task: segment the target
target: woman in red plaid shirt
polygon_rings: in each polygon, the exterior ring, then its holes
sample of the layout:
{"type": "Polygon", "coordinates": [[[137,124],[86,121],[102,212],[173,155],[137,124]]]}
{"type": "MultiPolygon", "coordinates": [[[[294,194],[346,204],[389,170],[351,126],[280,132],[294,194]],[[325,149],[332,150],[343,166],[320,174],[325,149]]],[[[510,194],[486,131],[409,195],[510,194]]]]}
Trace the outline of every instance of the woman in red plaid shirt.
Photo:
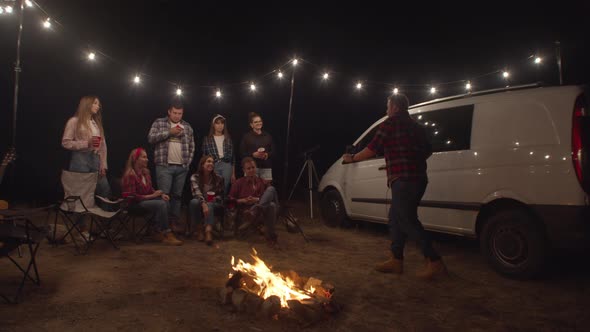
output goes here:
{"type": "Polygon", "coordinates": [[[135,148],[129,155],[122,180],[122,193],[123,197],[129,197],[140,207],[154,214],[154,220],[158,232],[154,235],[154,239],[168,245],[181,245],[184,243],[175,237],[168,224],[168,214],[170,197],[159,190],[154,190],[149,169],[147,168],[148,164],[148,159],[146,151],[142,148],[135,148]]]}

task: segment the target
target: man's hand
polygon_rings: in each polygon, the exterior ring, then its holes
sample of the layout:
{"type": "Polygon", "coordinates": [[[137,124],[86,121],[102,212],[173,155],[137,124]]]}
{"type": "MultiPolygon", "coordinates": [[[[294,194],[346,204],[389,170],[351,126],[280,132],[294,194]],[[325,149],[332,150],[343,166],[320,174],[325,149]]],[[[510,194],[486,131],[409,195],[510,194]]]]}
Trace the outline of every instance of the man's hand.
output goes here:
{"type": "Polygon", "coordinates": [[[203,202],[202,205],[202,210],[204,218],[205,220],[208,216],[210,212],[209,209],[209,208],[206,202],[203,202]]]}
{"type": "Polygon", "coordinates": [[[99,175],[101,178],[105,176],[106,176],[107,169],[101,166],[100,165],[99,175]]]}
{"type": "Polygon", "coordinates": [[[353,159],[353,154],[344,154],[342,157],[344,165],[345,164],[354,162],[353,159]]]}
{"type": "Polygon", "coordinates": [[[183,128],[175,126],[170,129],[170,136],[180,136],[182,134],[183,130],[183,128]]]}

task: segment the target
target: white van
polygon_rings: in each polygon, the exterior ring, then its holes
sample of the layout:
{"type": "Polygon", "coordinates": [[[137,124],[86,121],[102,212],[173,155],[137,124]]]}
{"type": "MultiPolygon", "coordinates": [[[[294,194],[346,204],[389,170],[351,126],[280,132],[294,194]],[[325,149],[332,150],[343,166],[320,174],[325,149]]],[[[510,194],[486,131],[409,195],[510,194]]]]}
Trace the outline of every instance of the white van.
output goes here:
{"type": "MultiPolygon", "coordinates": [[[[427,160],[429,183],[419,209],[419,218],[427,230],[478,238],[483,252],[493,267],[502,274],[514,277],[530,277],[540,270],[552,248],[587,246],[590,227],[590,113],[588,106],[590,91],[585,86],[566,86],[552,87],[523,86],[511,88],[486,91],[435,100],[410,107],[409,111],[412,117],[427,128],[431,135],[434,154],[427,160]]],[[[320,182],[322,216],[326,223],[333,226],[341,225],[350,219],[387,223],[391,194],[386,185],[385,159],[379,155],[372,159],[343,165],[341,159],[332,165],[320,182]]],[[[354,143],[352,152],[358,152],[371,141],[383,117],[366,130],[354,143]]]]}

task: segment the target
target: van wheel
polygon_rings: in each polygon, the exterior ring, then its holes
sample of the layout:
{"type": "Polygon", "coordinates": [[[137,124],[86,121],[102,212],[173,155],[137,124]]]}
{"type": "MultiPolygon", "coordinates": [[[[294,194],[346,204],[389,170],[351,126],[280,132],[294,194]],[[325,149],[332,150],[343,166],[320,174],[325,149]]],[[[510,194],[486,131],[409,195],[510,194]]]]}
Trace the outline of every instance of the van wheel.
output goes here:
{"type": "Polygon", "coordinates": [[[332,227],[345,227],[348,223],[348,219],[345,210],[343,201],[340,194],[337,190],[330,190],[323,196],[321,204],[321,210],[322,218],[327,226],[332,227]]]}
{"type": "Polygon", "coordinates": [[[532,278],[540,272],[546,257],[548,244],[543,229],[536,224],[534,218],[524,210],[503,210],[489,217],[482,230],[480,240],[480,247],[487,260],[497,272],[511,278],[524,279],[532,278]]]}

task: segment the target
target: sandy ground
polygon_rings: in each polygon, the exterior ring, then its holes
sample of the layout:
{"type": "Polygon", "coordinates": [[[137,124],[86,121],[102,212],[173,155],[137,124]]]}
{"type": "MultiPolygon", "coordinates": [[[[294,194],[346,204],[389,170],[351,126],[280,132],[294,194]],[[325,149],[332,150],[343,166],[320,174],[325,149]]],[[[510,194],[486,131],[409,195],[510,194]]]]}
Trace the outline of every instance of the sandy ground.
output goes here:
{"type": "MultiPolygon", "coordinates": [[[[42,283],[40,288],[28,282],[19,305],[0,304],[0,331],[299,331],[439,331],[565,331],[588,330],[590,321],[588,317],[590,274],[585,257],[570,257],[556,259],[547,275],[537,281],[517,281],[504,278],[494,272],[483,262],[476,243],[465,239],[437,236],[436,246],[443,255],[451,274],[447,279],[428,282],[417,280],[414,275],[424,262],[414,244],[407,248],[404,274],[400,276],[373,272],[374,263],[387,258],[388,239],[385,226],[364,224],[348,230],[327,228],[318,221],[301,217],[307,210],[303,207],[297,211],[303,228],[312,241],[306,243],[300,234],[287,233],[283,227],[279,228],[280,251],[269,249],[257,234],[245,240],[224,240],[212,248],[190,239],[182,247],[169,247],[151,242],[142,243],[120,242],[121,250],[115,250],[104,241],[98,241],[85,256],[75,255],[72,245],[52,246],[45,241],[39,250],[38,262],[42,283]],[[249,253],[254,246],[262,259],[278,271],[292,269],[300,274],[332,282],[336,287],[334,300],[343,306],[342,312],[331,319],[306,327],[294,321],[268,320],[231,312],[218,303],[218,291],[228,278],[231,255],[250,261],[249,253]]],[[[18,279],[17,271],[7,259],[0,259],[0,292],[14,286],[18,279]]]]}

